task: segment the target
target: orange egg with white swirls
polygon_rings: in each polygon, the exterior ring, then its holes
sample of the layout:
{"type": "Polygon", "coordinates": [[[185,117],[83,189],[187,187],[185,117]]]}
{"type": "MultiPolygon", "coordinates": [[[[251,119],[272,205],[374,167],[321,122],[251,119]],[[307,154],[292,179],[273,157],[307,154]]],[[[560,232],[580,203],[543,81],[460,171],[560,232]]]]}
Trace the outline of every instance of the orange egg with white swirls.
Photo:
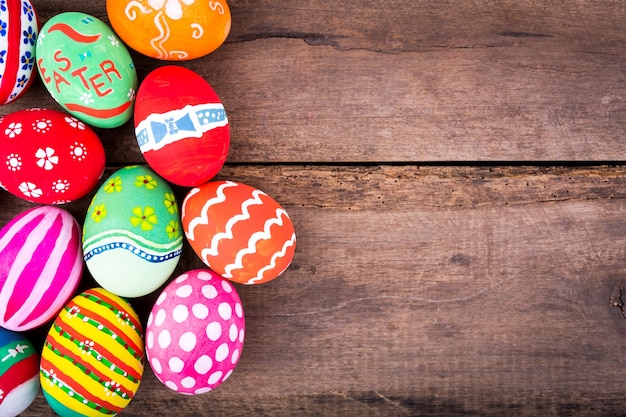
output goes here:
{"type": "Polygon", "coordinates": [[[197,0],[106,0],[106,8],[110,23],[117,34],[127,45],[138,52],[150,57],[170,61],[190,60],[204,56],[214,51],[222,45],[230,32],[231,24],[231,14],[226,0],[203,1],[197,0]]]}
{"type": "Polygon", "coordinates": [[[194,251],[211,270],[232,281],[243,284],[260,284],[274,279],[283,273],[290,265],[295,252],[296,238],[292,222],[286,211],[269,195],[251,186],[231,181],[211,181],[189,191],[182,205],[182,215],[181,222],[186,237],[194,251]]]}

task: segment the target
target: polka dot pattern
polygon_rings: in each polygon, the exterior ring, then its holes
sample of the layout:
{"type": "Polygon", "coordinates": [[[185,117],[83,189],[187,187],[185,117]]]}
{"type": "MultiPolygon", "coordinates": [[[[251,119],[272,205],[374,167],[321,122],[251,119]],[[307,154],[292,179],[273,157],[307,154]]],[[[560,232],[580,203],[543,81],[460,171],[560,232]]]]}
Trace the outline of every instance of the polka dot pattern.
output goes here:
{"type": "Polygon", "coordinates": [[[231,375],[239,360],[243,346],[245,330],[245,322],[243,308],[235,287],[224,278],[209,270],[193,270],[179,276],[168,285],[159,296],[148,318],[146,333],[146,357],[157,378],[167,387],[182,394],[195,395],[211,391],[222,383],[231,375]]]}

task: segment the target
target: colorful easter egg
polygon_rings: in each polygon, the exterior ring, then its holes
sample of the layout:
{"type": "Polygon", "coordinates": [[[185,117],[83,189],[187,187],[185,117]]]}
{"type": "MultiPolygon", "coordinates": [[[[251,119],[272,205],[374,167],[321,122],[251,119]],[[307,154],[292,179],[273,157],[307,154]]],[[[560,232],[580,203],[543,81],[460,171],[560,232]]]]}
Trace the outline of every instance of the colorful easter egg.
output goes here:
{"type": "Polygon", "coordinates": [[[136,393],[142,378],[144,363],[144,346],[140,321],[135,311],[125,300],[101,288],[92,288],[74,297],[63,309],[52,324],[44,343],[40,364],[40,379],[44,397],[55,412],[63,417],[90,416],[111,416],[122,411],[129,403],[136,393]]]}
{"type": "Polygon", "coordinates": [[[231,15],[226,0],[201,1],[197,0],[107,0],[106,5],[108,17],[113,28],[130,47],[147,56],[163,60],[189,60],[206,55],[214,51],[226,40],[231,28],[231,15]]]}
{"type": "Polygon", "coordinates": [[[131,118],[133,111],[134,98],[138,83],[135,66],[129,52],[110,27],[100,20],[87,14],[76,12],[65,12],[51,17],[42,28],[37,41],[36,51],[38,71],[47,89],[55,100],[74,116],[93,126],[104,128],[113,128],[121,125],[131,118]]]}
{"type": "Polygon", "coordinates": [[[78,285],[83,269],[80,233],[79,225],[69,212],[54,206],[38,206],[22,212],[3,227],[0,231],[0,326],[10,330],[21,331],[31,329],[43,324],[54,317],[73,294],[78,285]]]}
{"type": "Polygon", "coordinates": [[[77,119],[63,112],[46,109],[27,109],[14,112],[0,119],[0,184],[9,192],[28,201],[43,204],[60,204],[70,202],[82,197],[95,188],[104,171],[106,162],[104,149],[100,140],[92,129],[77,119]]]}
{"type": "Polygon", "coordinates": [[[170,277],[180,258],[183,242],[176,199],[170,185],[147,166],[129,166],[116,171],[104,182],[94,196],[84,221],[83,245],[84,257],[88,270],[100,285],[111,292],[124,297],[139,297],[155,291],[170,277]]]}
{"type": "Polygon", "coordinates": [[[200,394],[213,390],[231,375],[239,360],[243,347],[245,327],[244,314],[241,301],[234,287],[229,282],[212,271],[198,269],[182,274],[168,285],[159,296],[149,315],[146,330],[146,357],[157,378],[170,389],[185,394],[200,394]]]}
{"type": "Polygon", "coordinates": [[[294,255],[296,239],[293,224],[286,211],[273,199],[263,192],[250,186],[230,181],[212,181],[204,184],[189,191],[182,205],[182,226],[190,245],[203,262],[220,275],[238,283],[249,284],[257,284],[269,281],[279,276],[290,264],[294,255]]]}
{"type": "Polygon", "coordinates": [[[230,130],[224,106],[211,86],[196,72],[180,66],[162,66],[149,73],[140,86],[137,95],[134,113],[135,131],[140,149],[149,165],[166,180],[179,185],[192,187],[207,182],[217,174],[226,160],[230,142],[230,130]]]}
{"type": "Polygon", "coordinates": [[[0,416],[7,417],[13,417],[19,415],[28,408],[35,398],[39,390],[40,385],[39,378],[39,357],[37,351],[28,339],[19,333],[0,328],[0,416]]]}
{"type": "Polygon", "coordinates": [[[6,104],[14,101],[24,94],[31,84],[34,78],[32,75],[35,64],[35,46],[39,25],[38,16],[30,0],[3,0],[0,9],[0,75],[0,104],[6,104]]]}

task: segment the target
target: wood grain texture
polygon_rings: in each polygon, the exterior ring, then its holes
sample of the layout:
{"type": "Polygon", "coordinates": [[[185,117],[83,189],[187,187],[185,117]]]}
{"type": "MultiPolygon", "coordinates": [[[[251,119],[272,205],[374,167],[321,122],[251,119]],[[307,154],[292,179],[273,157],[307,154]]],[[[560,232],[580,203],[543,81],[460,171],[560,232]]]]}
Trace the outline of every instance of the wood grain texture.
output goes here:
{"type": "MultiPolygon", "coordinates": [[[[626,36],[623,29],[626,13],[622,2],[395,2],[389,3],[353,1],[338,6],[335,2],[233,2],[233,31],[226,44],[209,56],[184,64],[202,74],[213,86],[225,104],[234,131],[229,162],[329,162],[520,161],[621,160],[626,153],[624,142],[626,75],[624,71],[626,36]]],[[[124,139],[132,136],[132,127],[130,123],[121,129],[100,131],[104,141],[111,144],[111,160],[127,162],[141,158],[137,145],[124,139]]],[[[36,5],[44,21],[62,10],[82,10],[107,21],[104,3],[43,1],[36,5]]],[[[40,83],[6,112],[30,104],[55,106],[40,83]]],[[[134,54],[140,77],[162,63],[134,54]]]]}
{"type": "MultiPolygon", "coordinates": [[[[233,29],[225,45],[205,58],[181,64],[204,75],[224,101],[233,132],[228,162],[217,178],[243,182],[265,191],[283,205],[293,219],[298,239],[295,261],[281,278],[259,287],[237,286],[245,308],[247,333],[242,357],[230,380],[210,394],[188,397],[173,393],[158,382],[148,367],[137,395],[123,416],[317,416],[338,415],[381,416],[623,415],[623,383],[626,360],[626,294],[626,167],[622,165],[626,151],[626,8],[623,1],[478,0],[412,1],[232,1],[233,29]]],[[[130,122],[119,129],[96,129],[105,146],[108,164],[105,177],[121,166],[143,162],[130,122]]],[[[104,2],[33,0],[43,21],[64,10],[84,11],[107,21],[104,2]]],[[[17,102],[0,109],[0,115],[28,107],[57,107],[39,81],[17,102]]],[[[3,191],[0,195],[0,226],[32,205],[3,191]]],[[[187,244],[175,274],[203,266],[187,244]]],[[[64,206],[82,223],[92,194],[64,206]]],[[[140,78],[164,63],[133,54],[140,78]]],[[[41,393],[25,415],[35,417],[52,415],[41,393]]],[[[144,321],[158,293],[131,301],[144,321]]],[[[37,345],[43,343],[46,327],[27,333],[37,345]]],[[[80,288],[95,285],[87,271],[80,288]]],[[[188,189],[175,187],[180,200],[188,189]]]]}
{"type": "MultiPolygon", "coordinates": [[[[356,167],[264,166],[226,166],[219,178],[243,181],[262,189],[280,201],[293,218],[299,240],[295,261],[285,275],[260,287],[238,286],[247,318],[246,342],[240,364],[229,381],[212,393],[191,398],[169,392],[146,369],[146,378],[125,415],[166,415],[163,407],[175,407],[181,415],[200,415],[208,406],[215,415],[324,415],[345,412],[363,415],[526,415],[572,413],[620,416],[626,324],[619,307],[620,287],[625,281],[624,189],[626,169],[609,167],[587,168],[356,167]]],[[[156,295],[133,301],[144,321],[156,295]]],[[[186,248],[179,270],[202,266],[193,253],[186,248]]],[[[0,203],[1,214],[28,204],[9,198],[0,203]]],[[[29,411],[33,416],[48,415],[47,406],[41,397],[29,411]]],[[[67,207],[77,215],[85,211],[86,202],[80,201],[67,207]]],[[[43,330],[31,333],[39,341],[43,330]]]]}

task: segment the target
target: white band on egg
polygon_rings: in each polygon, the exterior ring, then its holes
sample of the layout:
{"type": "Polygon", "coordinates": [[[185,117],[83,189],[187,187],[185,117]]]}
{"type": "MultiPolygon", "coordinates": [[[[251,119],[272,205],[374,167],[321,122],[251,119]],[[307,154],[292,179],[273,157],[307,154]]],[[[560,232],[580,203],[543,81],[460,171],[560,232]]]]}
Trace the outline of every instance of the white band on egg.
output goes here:
{"type": "Polygon", "coordinates": [[[209,103],[197,105],[188,105],[181,109],[172,110],[162,114],[151,114],[139,123],[135,129],[137,140],[142,153],[160,149],[167,145],[182,139],[191,138],[200,138],[207,131],[228,125],[228,121],[223,104],[218,103],[209,103]]]}

